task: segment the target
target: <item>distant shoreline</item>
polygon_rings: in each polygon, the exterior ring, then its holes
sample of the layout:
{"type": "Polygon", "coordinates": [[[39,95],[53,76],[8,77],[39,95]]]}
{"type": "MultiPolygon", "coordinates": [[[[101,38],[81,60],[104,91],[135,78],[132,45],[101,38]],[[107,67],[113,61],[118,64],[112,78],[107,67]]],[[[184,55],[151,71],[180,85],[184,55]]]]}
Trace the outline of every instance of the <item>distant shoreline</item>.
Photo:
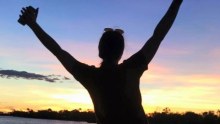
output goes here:
{"type": "MultiPolygon", "coordinates": [[[[169,108],[165,108],[164,110],[163,108],[163,112],[157,112],[151,113],[146,116],[147,117],[150,124],[163,124],[165,123],[182,124],[192,123],[197,124],[220,124],[220,110],[214,111],[209,111],[198,114],[194,112],[176,113],[171,112],[169,108]]],[[[12,112],[6,113],[0,112],[0,116],[5,116],[20,117],[24,118],[43,119],[55,120],[72,121],[81,122],[96,123],[95,113],[92,111],[82,111],[79,109],[75,109],[71,111],[68,110],[54,111],[51,109],[34,111],[31,109],[27,109],[27,111],[23,111],[13,110],[12,112]]]]}
{"type": "MultiPolygon", "coordinates": [[[[60,119],[48,119],[42,118],[38,118],[24,117],[15,116],[7,115],[0,115],[0,119],[2,117],[7,117],[11,118],[11,117],[15,118],[19,118],[32,119],[42,119],[45,120],[43,119],[48,120],[58,120],[60,119]]],[[[72,121],[76,122],[78,121],[71,120],[59,120],[61,121],[72,121]]],[[[79,122],[81,122],[80,120],[79,122]]],[[[85,122],[84,120],[83,122],[85,122]]]]}
{"type": "Polygon", "coordinates": [[[41,119],[58,120],[68,121],[72,121],[81,122],[81,121],[90,123],[94,123],[96,122],[95,113],[91,111],[81,111],[77,109],[70,111],[66,110],[62,110],[58,112],[51,109],[43,110],[34,111],[31,109],[27,109],[27,111],[15,110],[14,110],[11,112],[6,113],[0,112],[0,116],[4,116],[21,117],[26,118],[41,119]]]}

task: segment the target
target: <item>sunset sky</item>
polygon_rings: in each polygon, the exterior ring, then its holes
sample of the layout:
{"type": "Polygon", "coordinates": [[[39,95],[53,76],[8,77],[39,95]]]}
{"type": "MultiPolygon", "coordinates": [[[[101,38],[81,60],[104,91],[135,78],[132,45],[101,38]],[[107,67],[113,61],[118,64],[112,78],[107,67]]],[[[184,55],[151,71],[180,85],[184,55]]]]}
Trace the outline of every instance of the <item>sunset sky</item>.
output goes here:
{"type": "MultiPolygon", "coordinates": [[[[172,1],[173,0],[70,0],[0,0],[0,84],[0,111],[10,111],[14,109],[24,110],[27,108],[31,108],[35,110],[51,108],[54,110],[73,109],[81,108],[85,110],[94,108],[87,92],[62,66],[58,60],[40,43],[29,27],[20,25],[17,21],[22,7],[28,6],[39,7],[39,12],[37,21],[47,33],[51,36],[67,51],[80,61],[92,65],[99,66],[101,61],[98,56],[98,41],[106,27],[123,29],[126,42],[126,47],[121,62],[139,50],[152,34],[155,27],[165,13],[172,1]]],[[[140,88],[142,93],[142,103],[146,113],[157,111],[162,111],[163,108],[168,107],[175,112],[193,111],[198,112],[220,109],[220,13],[220,0],[184,0],[176,20],[173,26],[164,40],[154,59],[149,63],[149,69],[142,75],[140,88]]]]}

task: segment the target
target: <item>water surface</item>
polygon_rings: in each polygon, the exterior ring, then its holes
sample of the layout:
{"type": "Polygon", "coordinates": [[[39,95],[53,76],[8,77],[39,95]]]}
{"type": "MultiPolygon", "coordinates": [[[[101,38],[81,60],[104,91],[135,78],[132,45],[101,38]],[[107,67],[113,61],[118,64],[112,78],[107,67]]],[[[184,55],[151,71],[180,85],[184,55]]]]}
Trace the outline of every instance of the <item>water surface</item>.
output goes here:
{"type": "Polygon", "coordinates": [[[40,119],[24,118],[20,117],[4,116],[0,116],[0,124],[90,124],[86,122],[82,122],[68,121],[54,120],[40,119]]]}

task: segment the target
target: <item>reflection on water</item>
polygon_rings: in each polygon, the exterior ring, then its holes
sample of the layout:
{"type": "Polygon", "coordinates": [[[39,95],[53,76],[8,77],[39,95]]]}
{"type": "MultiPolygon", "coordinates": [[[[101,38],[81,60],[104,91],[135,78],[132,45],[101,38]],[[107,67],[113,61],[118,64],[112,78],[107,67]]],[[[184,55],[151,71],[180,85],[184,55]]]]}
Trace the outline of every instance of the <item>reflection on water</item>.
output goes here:
{"type": "Polygon", "coordinates": [[[86,122],[81,122],[67,121],[55,120],[39,119],[23,118],[19,117],[5,116],[0,116],[0,124],[89,124],[86,122]]]}

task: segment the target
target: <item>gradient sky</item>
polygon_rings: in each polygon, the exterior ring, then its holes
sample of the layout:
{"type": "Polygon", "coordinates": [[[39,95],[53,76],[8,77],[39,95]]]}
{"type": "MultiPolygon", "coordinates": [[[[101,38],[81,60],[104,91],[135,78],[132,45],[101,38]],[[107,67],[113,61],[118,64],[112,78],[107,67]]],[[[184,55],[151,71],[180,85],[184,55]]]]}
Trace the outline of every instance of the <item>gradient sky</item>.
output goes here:
{"type": "MultiPolygon", "coordinates": [[[[62,66],[59,62],[38,40],[30,29],[26,26],[20,25],[17,21],[22,7],[31,5],[35,7],[39,7],[39,13],[37,21],[47,33],[51,35],[62,47],[80,61],[92,65],[98,66],[101,61],[98,57],[98,52],[97,48],[99,39],[105,27],[115,28],[120,28],[125,31],[126,47],[122,60],[127,58],[139,50],[152,34],[153,30],[168,8],[172,0],[104,0],[46,0],[0,0],[0,70],[0,111],[10,111],[13,109],[22,109],[31,108],[35,110],[51,108],[56,110],[65,109],[71,110],[76,108],[89,109],[93,109],[92,103],[87,92],[62,66]],[[23,77],[19,74],[25,74],[20,71],[25,71],[27,75],[23,77]],[[54,81],[47,81],[49,77],[54,81]],[[13,73],[15,75],[8,75],[13,73]]],[[[161,45],[155,57],[149,66],[149,70],[144,73],[141,79],[141,88],[143,103],[146,113],[156,111],[160,111],[167,106],[173,111],[181,112],[186,111],[193,111],[197,112],[220,109],[220,98],[219,94],[220,90],[220,14],[220,0],[184,0],[182,7],[173,26],[161,45]]]]}

